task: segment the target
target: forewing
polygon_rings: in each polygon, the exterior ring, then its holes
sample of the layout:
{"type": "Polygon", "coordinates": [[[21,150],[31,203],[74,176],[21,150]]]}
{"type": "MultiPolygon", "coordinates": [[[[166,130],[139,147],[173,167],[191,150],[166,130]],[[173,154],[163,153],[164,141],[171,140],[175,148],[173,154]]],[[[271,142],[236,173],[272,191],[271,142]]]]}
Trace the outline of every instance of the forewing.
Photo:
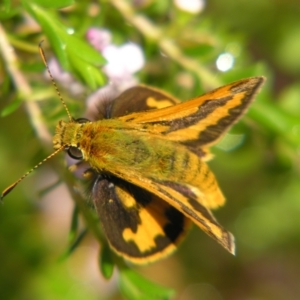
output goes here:
{"type": "Polygon", "coordinates": [[[169,140],[177,141],[193,147],[207,147],[217,142],[232,125],[244,114],[254,97],[265,80],[264,77],[253,77],[235,82],[219,88],[208,93],[185,102],[165,108],[149,111],[145,113],[133,113],[119,118],[123,121],[141,125],[141,130],[146,130],[150,133],[160,135],[169,140]]]}
{"type": "Polygon", "coordinates": [[[137,264],[144,264],[161,258],[175,250],[177,245],[185,235],[190,223],[190,220],[168,203],[162,200],[156,195],[122,180],[114,177],[107,177],[99,176],[95,182],[92,192],[93,201],[103,227],[104,231],[111,246],[115,251],[130,261],[137,264]]]}

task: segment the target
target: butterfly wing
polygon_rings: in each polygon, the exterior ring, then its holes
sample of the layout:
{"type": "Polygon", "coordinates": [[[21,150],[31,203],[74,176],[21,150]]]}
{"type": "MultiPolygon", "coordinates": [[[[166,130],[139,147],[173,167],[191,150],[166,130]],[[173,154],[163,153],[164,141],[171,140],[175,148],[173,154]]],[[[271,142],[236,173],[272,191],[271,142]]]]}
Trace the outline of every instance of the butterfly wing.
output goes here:
{"type": "Polygon", "coordinates": [[[190,189],[185,189],[184,187],[162,183],[149,178],[143,177],[131,170],[123,170],[119,169],[114,172],[116,176],[124,180],[149,192],[169,204],[190,219],[206,233],[214,239],[232,254],[236,253],[235,252],[234,236],[222,227],[215,219],[210,210],[203,205],[197,199],[190,189]]]}
{"type": "Polygon", "coordinates": [[[122,93],[116,98],[111,102],[110,117],[113,118],[122,116],[137,112],[142,112],[151,110],[155,109],[159,109],[175,105],[181,102],[175,98],[167,93],[158,89],[141,85],[139,86],[133,87],[127,90],[122,93]]]}
{"type": "Polygon", "coordinates": [[[172,106],[143,113],[134,113],[120,117],[121,120],[135,124],[142,124],[143,129],[147,128],[148,131],[161,136],[166,139],[183,143],[190,147],[208,147],[216,143],[228,130],[245,112],[253,100],[255,95],[265,80],[264,77],[252,77],[229,84],[214,90],[208,93],[185,102],[172,106]]]}
{"type": "Polygon", "coordinates": [[[137,264],[144,264],[156,260],[169,254],[175,250],[177,245],[184,237],[190,224],[190,220],[168,203],[162,200],[154,194],[115,177],[110,177],[100,175],[95,182],[92,191],[92,198],[103,228],[110,245],[115,251],[130,261],[137,264]]]}

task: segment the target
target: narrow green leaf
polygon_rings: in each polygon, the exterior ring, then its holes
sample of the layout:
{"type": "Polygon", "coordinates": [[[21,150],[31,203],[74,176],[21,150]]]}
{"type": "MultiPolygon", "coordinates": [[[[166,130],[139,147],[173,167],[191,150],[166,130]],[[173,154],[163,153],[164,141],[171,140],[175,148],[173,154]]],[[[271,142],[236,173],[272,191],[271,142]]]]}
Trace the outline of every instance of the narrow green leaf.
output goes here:
{"type": "Polygon", "coordinates": [[[22,99],[21,101],[20,97],[16,97],[18,98],[15,98],[13,102],[12,102],[4,108],[1,112],[1,117],[4,117],[9,115],[19,108],[19,107],[22,103],[22,99]]]}
{"type": "Polygon", "coordinates": [[[79,209],[77,205],[75,205],[73,211],[72,216],[70,229],[69,236],[69,240],[72,241],[75,239],[78,229],[78,223],[79,213],[79,209]]]}
{"type": "Polygon", "coordinates": [[[106,279],[110,279],[113,273],[114,267],[114,263],[112,257],[111,249],[109,248],[108,244],[103,244],[100,252],[99,259],[100,269],[102,274],[106,279]]]}
{"type": "Polygon", "coordinates": [[[281,136],[284,139],[293,146],[300,147],[300,123],[299,118],[289,114],[281,109],[276,105],[260,101],[262,102],[256,102],[249,110],[248,115],[269,131],[281,136]]]}
{"type": "Polygon", "coordinates": [[[85,62],[94,65],[100,66],[106,63],[106,61],[100,53],[89,45],[88,43],[84,42],[78,37],[77,36],[72,34],[68,34],[65,38],[67,38],[65,42],[69,53],[76,54],[76,56],[85,62]]]}
{"type": "Polygon", "coordinates": [[[80,243],[85,236],[87,232],[87,229],[83,229],[81,233],[77,235],[76,239],[74,239],[73,243],[71,243],[64,253],[63,253],[59,259],[59,261],[61,261],[65,259],[70,256],[80,243]]]}
{"type": "Polygon", "coordinates": [[[32,17],[35,18],[40,25],[47,36],[60,62],[64,69],[70,70],[69,59],[68,61],[67,53],[65,50],[66,46],[65,41],[67,33],[64,25],[60,23],[53,12],[48,10],[46,11],[39,6],[33,3],[28,3],[24,0],[23,4],[32,17]]]}
{"type": "Polygon", "coordinates": [[[175,291],[158,285],[144,278],[140,275],[131,269],[127,268],[123,268],[120,270],[119,283],[121,292],[126,299],[133,300],[154,300],[152,299],[161,300],[167,300],[174,296],[175,291]]]}
{"type": "Polygon", "coordinates": [[[50,8],[57,9],[66,7],[71,5],[75,3],[75,1],[73,0],[31,0],[31,2],[35,3],[41,6],[42,7],[46,8],[50,8]]]}
{"type": "Polygon", "coordinates": [[[88,84],[90,88],[94,90],[98,88],[100,84],[100,86],[104,85],[105,81],[105,77],[101,70],[97,68],[91,64],[87,64],[84,60],[80,59],[75,52],[71,51],[68,51],[69,55],[69,59],[73,67],[80,77],[88,84]],[[79,70],[80,72],[77,71],[79,70]]]}
{"type": "Polygon", "coordinates": [[[57,181],[52,184],[51,184],[48,186],[40,190],[39,189],[38,196],[40,198],[41,198],[48,194],[50,192],[61,184],[61,182],[62,181],[58,180],[57,181]]]}

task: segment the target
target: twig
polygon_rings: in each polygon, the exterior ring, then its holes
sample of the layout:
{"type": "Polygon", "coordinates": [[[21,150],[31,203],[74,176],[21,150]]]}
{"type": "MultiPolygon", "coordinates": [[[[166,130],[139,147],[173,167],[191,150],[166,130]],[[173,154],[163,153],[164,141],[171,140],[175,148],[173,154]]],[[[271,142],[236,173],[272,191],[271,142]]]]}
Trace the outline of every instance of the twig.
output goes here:
{"type": "MultiPolygon", "coordinates": [[[[32,91],[30,86],[25,78],[19,69],[19,65],[18,60],[13,47],[10,45],[4,29],[0,22],[0,50],[2,53],[8,71],[13,81],[15,86],[19,93],[22,98],[27,99],[32,96],[32,91]]],[[[31,123],[38,137],[42,141],[47,145],[51,144],[52,137],[48,130],[47,126],[44,124],[42,115],[38,105],[32,101],[24,101],[25,107],[31,123]]]]}
{"type": "Polygon", "coordinates": [[[185,56],[175,42],[165,37],[165,34],[147,18],[141,15],[137,15],[131,5],[127,2],[123,0],[111,0],[109,3],[113,5],[117,9],[127,22],[131,23],[134,27],[138,29],[145,37],[154,41],[158,44],[160,48],[164,53],[175,61],[185,69],[190,71],[196,74],[206,88],[211,89],[215,88],[218,86],[222,85],[222,82],[211,72],[206,68],[200,65],[198,60],[193,59],[185,56]]]}

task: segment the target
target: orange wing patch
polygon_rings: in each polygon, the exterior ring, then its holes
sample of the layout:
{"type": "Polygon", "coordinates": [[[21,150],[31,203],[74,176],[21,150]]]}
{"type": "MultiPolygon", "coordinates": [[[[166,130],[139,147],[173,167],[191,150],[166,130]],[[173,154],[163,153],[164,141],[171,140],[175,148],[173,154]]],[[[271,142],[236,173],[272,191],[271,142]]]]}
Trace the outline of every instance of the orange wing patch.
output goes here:
{"type": "Polygon", "coordinates": [[[264,77],[254,77],[235,82],[198,97],[185,102],[158,110],[153,110],[146,113],[134,113],[121,117],[120,120],[134,124],[143,124],[149,133],[161,135],[166,139],[189,144],[194,147],[205,146],[210,146],[218,141],[228,130],[244,113],[253,100],[255,95],[264,81],[264,77]]]}

